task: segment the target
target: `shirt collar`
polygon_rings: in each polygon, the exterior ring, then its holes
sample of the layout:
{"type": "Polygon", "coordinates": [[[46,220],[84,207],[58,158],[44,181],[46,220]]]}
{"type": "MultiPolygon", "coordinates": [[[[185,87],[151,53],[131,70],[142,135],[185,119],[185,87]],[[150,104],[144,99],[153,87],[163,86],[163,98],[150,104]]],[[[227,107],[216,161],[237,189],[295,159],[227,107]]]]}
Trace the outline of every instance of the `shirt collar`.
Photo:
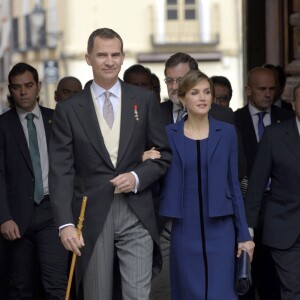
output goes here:
{"type": "MultiPolygon", "coordinates": [[[[121,85],[119,80],[117,80],[117,81],[108,91],[115,96],[119,98],[121,97],[121,85]]],[[[107,91],[104,89],[100,86],[99,86],[94,80],[91,85],[91,87],[93,91],[96,96],[97,97],[101,96],[107,91]]]]}
{"type": "Polygon", "coordinates": [[[17,106],[16,105],[16,110],[21,120],[24,120],[27,114],[29,113],[33,113],[36,117],[38,120],[41,116],[41,113],[40,108],[37,102],[36,105],[32,111],[30,112],[28,112],[24,110],[17,106]]]}
{"type": "MultiPolygon", "coordinates": [[[[250,114],[252,115],[250,116],[257,115],[257,113],[262,112],[256,108],[249,102],[248,105],[250,114]]],[[[267,108],[269,109],[264,110],[265,112],[270,114],[271,112],[271,107],[267,108]]]]}
{"type": "Polygon", "coordinates": [[[179,112],[177,111],[183,109],[181,108],[183,107],[177,104],[173,103],[173,112],[179,112]]]}

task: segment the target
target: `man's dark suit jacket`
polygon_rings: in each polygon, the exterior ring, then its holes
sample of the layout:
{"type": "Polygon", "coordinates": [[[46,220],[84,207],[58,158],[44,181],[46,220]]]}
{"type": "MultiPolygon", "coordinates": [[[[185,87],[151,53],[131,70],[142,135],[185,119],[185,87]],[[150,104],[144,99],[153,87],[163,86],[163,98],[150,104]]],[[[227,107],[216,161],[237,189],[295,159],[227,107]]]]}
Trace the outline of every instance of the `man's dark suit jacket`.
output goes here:
{"type": "MultiPolygon", "coordinates": [[[[18,226],[22,236],[29,225],[34,207],[34,174],[32,166],[30,154],[27,142],[21,122],[15,108],[13,108],[0,116],[0,203],[0,224],[10,220],[14,220],[18,226]]],[[[51,127],[53,110],[44,107],[40,107],[43,119],[47,142],[49,142],[51,131],[51,127]]]]}
{"type": "MultiPolygon", "coordinates": [[[[248,176],[249,177],[253,165],[257,150],[258,144],[253,123],[248,106],[249,105],[245,105],[244,107],[239,109],[234,112],[235,122],[236,126],[240,133],[242,139],[242,143],[247,162],[247,166],[248,176]]],[[[292,118],[296,115],[291,111],[283,109],[276,106],[272,105],[271,110],[271,124],[278,123],[292,118]]]]}
{"type": "Polygon", "coordinates": [[[121,81],[122,98],[121,103],[121,119],[119,149],[116,168],[112,163],[104,142],[95,110],[93,100],[89,86],[65,101],[57,104],[54,116],[52,136],[50,146],[50,171],[49,178],[51,198],[55,217],[58,226],[70,223],[77,223],[83,196],[88,197],[83,230],[83,235],[85,242],[85,246],[82,250],[82,255],[77,262],[77,287],[80,282],[88,263],[97,239],[102,228],[114,196],[114,187],[109,181],[119,174],[134,171],[139,179],[139,190],[137,194],[131,193],[123,194],[127,199],[129,205],[148,230],[155,242],[154,261],[154,275],[161,268],[161,256],[158,250],[159,238],[155,217],[154,208],[150,185],[164,174],[171,161],[171,153],[166,136],[158,103],[153,92],[127,84],[121,81]],[[143,152],[153,147],[158,148],[161,153],[161,159],[142,161],[143,152]],[[138,120],[135,115],[135,109],[138,114],[138,120]]]}
{"type": "MultiPolygon", "coordinates": [[[[219,105],[213,103],[211,106],[211,110],[209,112],[210,115],[214,118],[218,120],[226,122],[232,124],[234,124],[234,115],[232,109],[223,107],[219,105]]],[[[167,125],[174,123],[173,114],[173,103],[171,100],[167,100],[167,101],[160,103],[161,111],[162,111],[165,123],[167,125]]]]}
{"type": "Polygon", "coordinates": [[[278,107],[292,111],[293,111],[292,104],[287,102],[288,101],[285,101],[281,98],[278,100],[274,103],[276,107],[277,106],[278,106],[278,107]],[[281,105],[276,105],[277,104],[276,102],[280,102],[278,103],[281,105]]]}
{"type": "Polygon", "coordinates": [[[300,138],[294,117],[290,120],[269,126],[266,129],[258,150],[251,174],[245,203],[246,209],[247,220],[250,227],[257,227],[259,212],[266,184],[270,176],[271,179],[271,193],[265,205],[265,214],[263,228],[263,243],[271,247],[279,249],[286,249],[292,246],[300,234],[300,138]]]}
{"type": "MultiPolygon", "coordinates": [[[[212,103],[211,108],[208,114],[217,120],[232,124],[235,124],[234,114],[231,108],[226,108],[222,106],[212,103]]],[[[241,181],[247,173],[247,166],[246,161],[240,135],[237,130],[238,144],[238,170],[239,180],[241,181]]],[[[163,114],[165,125],[168,125],[174,123],[173,116],[173,104],[171,100],[160,103],[161,110],[163,114]]]]}

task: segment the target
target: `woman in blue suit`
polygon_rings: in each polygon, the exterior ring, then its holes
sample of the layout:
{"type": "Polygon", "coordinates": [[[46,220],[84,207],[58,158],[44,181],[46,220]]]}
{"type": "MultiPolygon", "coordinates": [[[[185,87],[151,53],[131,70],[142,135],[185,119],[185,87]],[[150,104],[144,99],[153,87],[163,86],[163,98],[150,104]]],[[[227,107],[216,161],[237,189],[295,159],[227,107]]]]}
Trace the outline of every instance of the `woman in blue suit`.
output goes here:
{"type": "Polygon", "coordinates": [[[208,114],[213,99],[212,95],[213,87],[208,77],[199,71],[190,71],[181,81],[178,88],[178,97],[187,111],[188,117],[177,123],[168,125],[166,129],[173,154],[171,165],[165,177],[160,206],[160,214],[172,218],[172,225],[170,259],[172,300],[232,300],[237,299],[234,289],[234,279],[235,257],[240,255],[241,250],[246,250],[252,259],[254,244],[249,234],[237,172],[237,140],[234,126],[211,118],[208,114]]]}

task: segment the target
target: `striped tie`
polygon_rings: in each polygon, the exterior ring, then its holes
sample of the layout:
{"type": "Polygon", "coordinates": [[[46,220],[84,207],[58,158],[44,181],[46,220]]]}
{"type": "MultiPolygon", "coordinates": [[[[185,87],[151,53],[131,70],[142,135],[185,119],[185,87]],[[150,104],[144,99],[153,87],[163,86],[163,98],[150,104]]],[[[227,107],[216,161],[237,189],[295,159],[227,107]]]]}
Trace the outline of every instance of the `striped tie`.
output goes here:
{"type": "Polygon", "coordinates": [[[177,115],[176,122],[178,122],[182,119],[185,114],[185,113],[184,109],[178,109],[177,111],[177,115]]]}
{"type": "Polygon", "coordinates": [[[38,204],[42,201],[44,196],[43,187],[42,171],[41,166],[39,149],[38,144],[37,134],[35,125],[33,121],[33,120],[35,116],[33,113],[26,114],[28,132],[29,144],[29,148],[34,174],[35,179],[34,196],[34,202],[38,204]]]}

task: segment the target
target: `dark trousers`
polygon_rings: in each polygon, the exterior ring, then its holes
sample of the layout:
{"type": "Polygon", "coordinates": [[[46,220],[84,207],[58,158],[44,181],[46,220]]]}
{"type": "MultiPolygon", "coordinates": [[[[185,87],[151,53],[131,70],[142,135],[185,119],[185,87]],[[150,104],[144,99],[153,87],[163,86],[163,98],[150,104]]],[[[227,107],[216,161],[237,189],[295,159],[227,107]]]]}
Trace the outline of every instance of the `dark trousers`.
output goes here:
{"type": "MultiPolygon", "coordinates": [[[[255,246],[253,260],[251,264],[252,286],[246,295],[238,297],[241,300],[253,300],[257,299],[256,294],[260,295],[259,296],[258,300],[280,300],[280,283],[278,275],[276,269],[274,261],[271,255],[270,248],[262,244],[263,216],[263,208],[260,216],[258,228],[254,230],[254,238],[255,246]]],[[[263,201],[267,201],[268,194],[266,195],[263,201]]]]}
{"type": "Polygon", "coordinates": [[[283,250],[271,248],[271,253],[276,265],[276,268],[280,279],[281,285],[281,300],[300,300],[300,236],[298,238],[292,247],[283,250]]]}
{"type": "Polygon", "coordinates": [[[46,299],[49,300],[61,300],[65,299],[67,280],[68,253],[63,247],[58,235],[58,232],[55,226],[49,197],[45,197],[43,201],[39,205],[35,205],[33,214],[30,226],[21,238],[11,242],[6,243],[9,255],[9,299],[12,300],[26,299],[30,300],[38,298],[40,300],[46,299]],[[44,290],[44,296],[35,296],[36,285],[40,280],[44,290]],[[40,274],[40,278],[37,278],[37,274],[40,274]]]}
{"type": "Polygon", "coordinates": [[[0,298],[7,299],[8,297],[8,278],[7,274],[8,270],[8,261],[6,252],[4,246],[4,242],[2,238],[0,236],[0,298]]]}

